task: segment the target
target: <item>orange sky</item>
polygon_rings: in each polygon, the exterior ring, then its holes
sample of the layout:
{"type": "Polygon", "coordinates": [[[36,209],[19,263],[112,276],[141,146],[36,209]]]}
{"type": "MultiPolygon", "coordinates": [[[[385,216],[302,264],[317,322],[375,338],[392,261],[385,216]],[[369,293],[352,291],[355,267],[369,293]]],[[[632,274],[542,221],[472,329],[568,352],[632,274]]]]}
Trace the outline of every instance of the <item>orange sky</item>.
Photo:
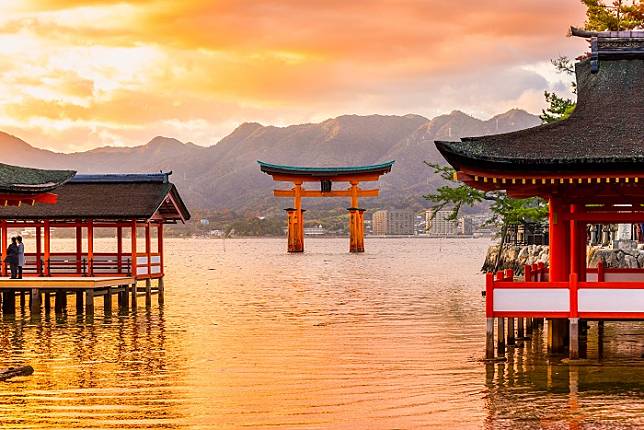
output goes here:
{"type": "Polygon", "coordinates": [[[40,147],[68,152],[106,145],[141,145],[156,135],[164,135],[211,146],[244,120],[279,125],[316,121],[346,113],[419,114],[430,117],[456,109],[484,118],[516,106],[538,113],[543,104],[543,90],[567,88],[565,83],[552,70],[547,59],[562,55],[576,55],[584,51],[585,42],[564,37],[570,24],[583,24],[584,10],[577,0],[464,0],[456,2],[440,0],[149,0],[0,0],[0,128],[40,147]]]}

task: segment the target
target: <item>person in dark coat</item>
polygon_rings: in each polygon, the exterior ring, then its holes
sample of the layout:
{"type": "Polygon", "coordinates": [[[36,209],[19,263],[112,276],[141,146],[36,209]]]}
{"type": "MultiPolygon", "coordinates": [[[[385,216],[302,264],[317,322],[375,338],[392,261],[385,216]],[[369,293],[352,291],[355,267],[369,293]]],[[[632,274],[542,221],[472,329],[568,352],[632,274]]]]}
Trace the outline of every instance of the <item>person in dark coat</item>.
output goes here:
{"type": "Polygon", "coordinates": [[[16,279],[17,277],[19,258],[19,250],[16,237],[12,237],[11,240],[12,243],[8,246],[5,261],[10,267],[11,279],[16,279]]]}

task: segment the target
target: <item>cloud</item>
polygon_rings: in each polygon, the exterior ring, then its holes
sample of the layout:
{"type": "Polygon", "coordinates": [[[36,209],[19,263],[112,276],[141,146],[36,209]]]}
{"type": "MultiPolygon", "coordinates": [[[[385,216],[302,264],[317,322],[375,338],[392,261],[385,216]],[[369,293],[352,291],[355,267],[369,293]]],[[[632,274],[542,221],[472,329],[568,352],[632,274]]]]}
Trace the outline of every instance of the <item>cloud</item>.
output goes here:
{"type": "Polygon", "coordinates": [[[567,26],[583,21],[583,10],[578,2],[523,0],[511,2],[496,0],[465,0],[456,4],[437,0],[264,0],[120,1],[98,0],[30,0],[23,2],[0,2],[4,12],[0,24],[0,127],[52,149],[68,151],[111,143],[122,145],[140,144],[158,133],[212,145],[238,123],[248,121],[283,124],[322,119],[345,113],[417,113],[431,116],[453,108],[488,117],[511,106],[539,110],[539,95],[545,90],[568,85],[548,70],[547,58],[583,51],[585,42],[564,38],[567,26]]]}

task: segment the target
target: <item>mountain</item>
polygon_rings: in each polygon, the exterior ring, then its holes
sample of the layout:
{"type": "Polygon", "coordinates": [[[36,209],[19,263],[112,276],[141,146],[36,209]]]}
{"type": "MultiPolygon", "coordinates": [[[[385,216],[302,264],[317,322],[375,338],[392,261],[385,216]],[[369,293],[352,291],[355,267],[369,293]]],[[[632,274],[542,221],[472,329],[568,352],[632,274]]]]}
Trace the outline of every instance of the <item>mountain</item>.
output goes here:
{"type": "MultiPolygon", "coordinates": [[[[373,115],[365,116],[345,115],[319,123],[303,124],[284,127],[266,126],[256,123],[244,123],[215,145],[204,147],[167,137],[157,136],[145,145],[134,147],[103,147],[84,152],[62,154],[34,147],[15,136],[0,132],[1,161],[11,164],[48,168],[71,168],[83,173],[120,172],[174,171],[173,180],[190,206],[202,209],[229,209],[260,213],[280,209],[271,192],[274,186],[270,177],[260,172],[256,160],[282,164],[330,166],[339,165],[363,165],[396,159],[393,171],[382,178],[380,186],[382,193],[378,199],[370,199],[363,202],[366,207],[392,206],[406,206],[418,208],[424,205],[422,195],[434,189],[441,181],[422,161],[438,162],[443,160],[434,145],[434,140],[455,140],[461,137],[507,132],[539,125],[539,118],[524,111],[514,109],[484,121],[458,111],[431,119],[416,115],[395,116],[373,115]]],[[[307,201],[307,207],[337,205],[337,202],[307,201]]],[[[282,207],[290,202],[283,201],[282,207]]]]}

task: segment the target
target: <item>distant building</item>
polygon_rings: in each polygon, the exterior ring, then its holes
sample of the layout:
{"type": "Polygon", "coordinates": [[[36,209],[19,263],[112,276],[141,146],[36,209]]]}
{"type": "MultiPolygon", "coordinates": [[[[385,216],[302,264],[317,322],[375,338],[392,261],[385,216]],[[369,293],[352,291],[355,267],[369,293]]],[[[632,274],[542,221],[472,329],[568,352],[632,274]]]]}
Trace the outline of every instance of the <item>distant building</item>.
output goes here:
{"type": "Polygon", "coordinates": [[[374,235],[414,235],[414,213],[409,210],[402,210],[395,209],[391,210],[380,210],[375,212],[372,217],[372,230],[374,235]]]}
{"type": "Polygon", "coordinates": [[[200,224],[204,226],[206,226],[210,224],[208,219],[204,218],[203,217],[200,221],[200,224]]]}
{"type": "Polygon", "coordinates": [[[434,216],[434,210],[431,209],[426,211],[426,230],[428,234],[436,236],[458,236],[456,235],[471,236],[474,232],[474,224],[471,217],[462,217],[458,219],[449,219],[452,214],[452,210],[438,210],[434,216]]]}
{"type": "Polygon", "coordinates": [[[319,225],[315,227],[305,227],[304,230],[304,234],[308,236],[320,236],[325,234],[326,232],[322,225],[319,225]]]}

